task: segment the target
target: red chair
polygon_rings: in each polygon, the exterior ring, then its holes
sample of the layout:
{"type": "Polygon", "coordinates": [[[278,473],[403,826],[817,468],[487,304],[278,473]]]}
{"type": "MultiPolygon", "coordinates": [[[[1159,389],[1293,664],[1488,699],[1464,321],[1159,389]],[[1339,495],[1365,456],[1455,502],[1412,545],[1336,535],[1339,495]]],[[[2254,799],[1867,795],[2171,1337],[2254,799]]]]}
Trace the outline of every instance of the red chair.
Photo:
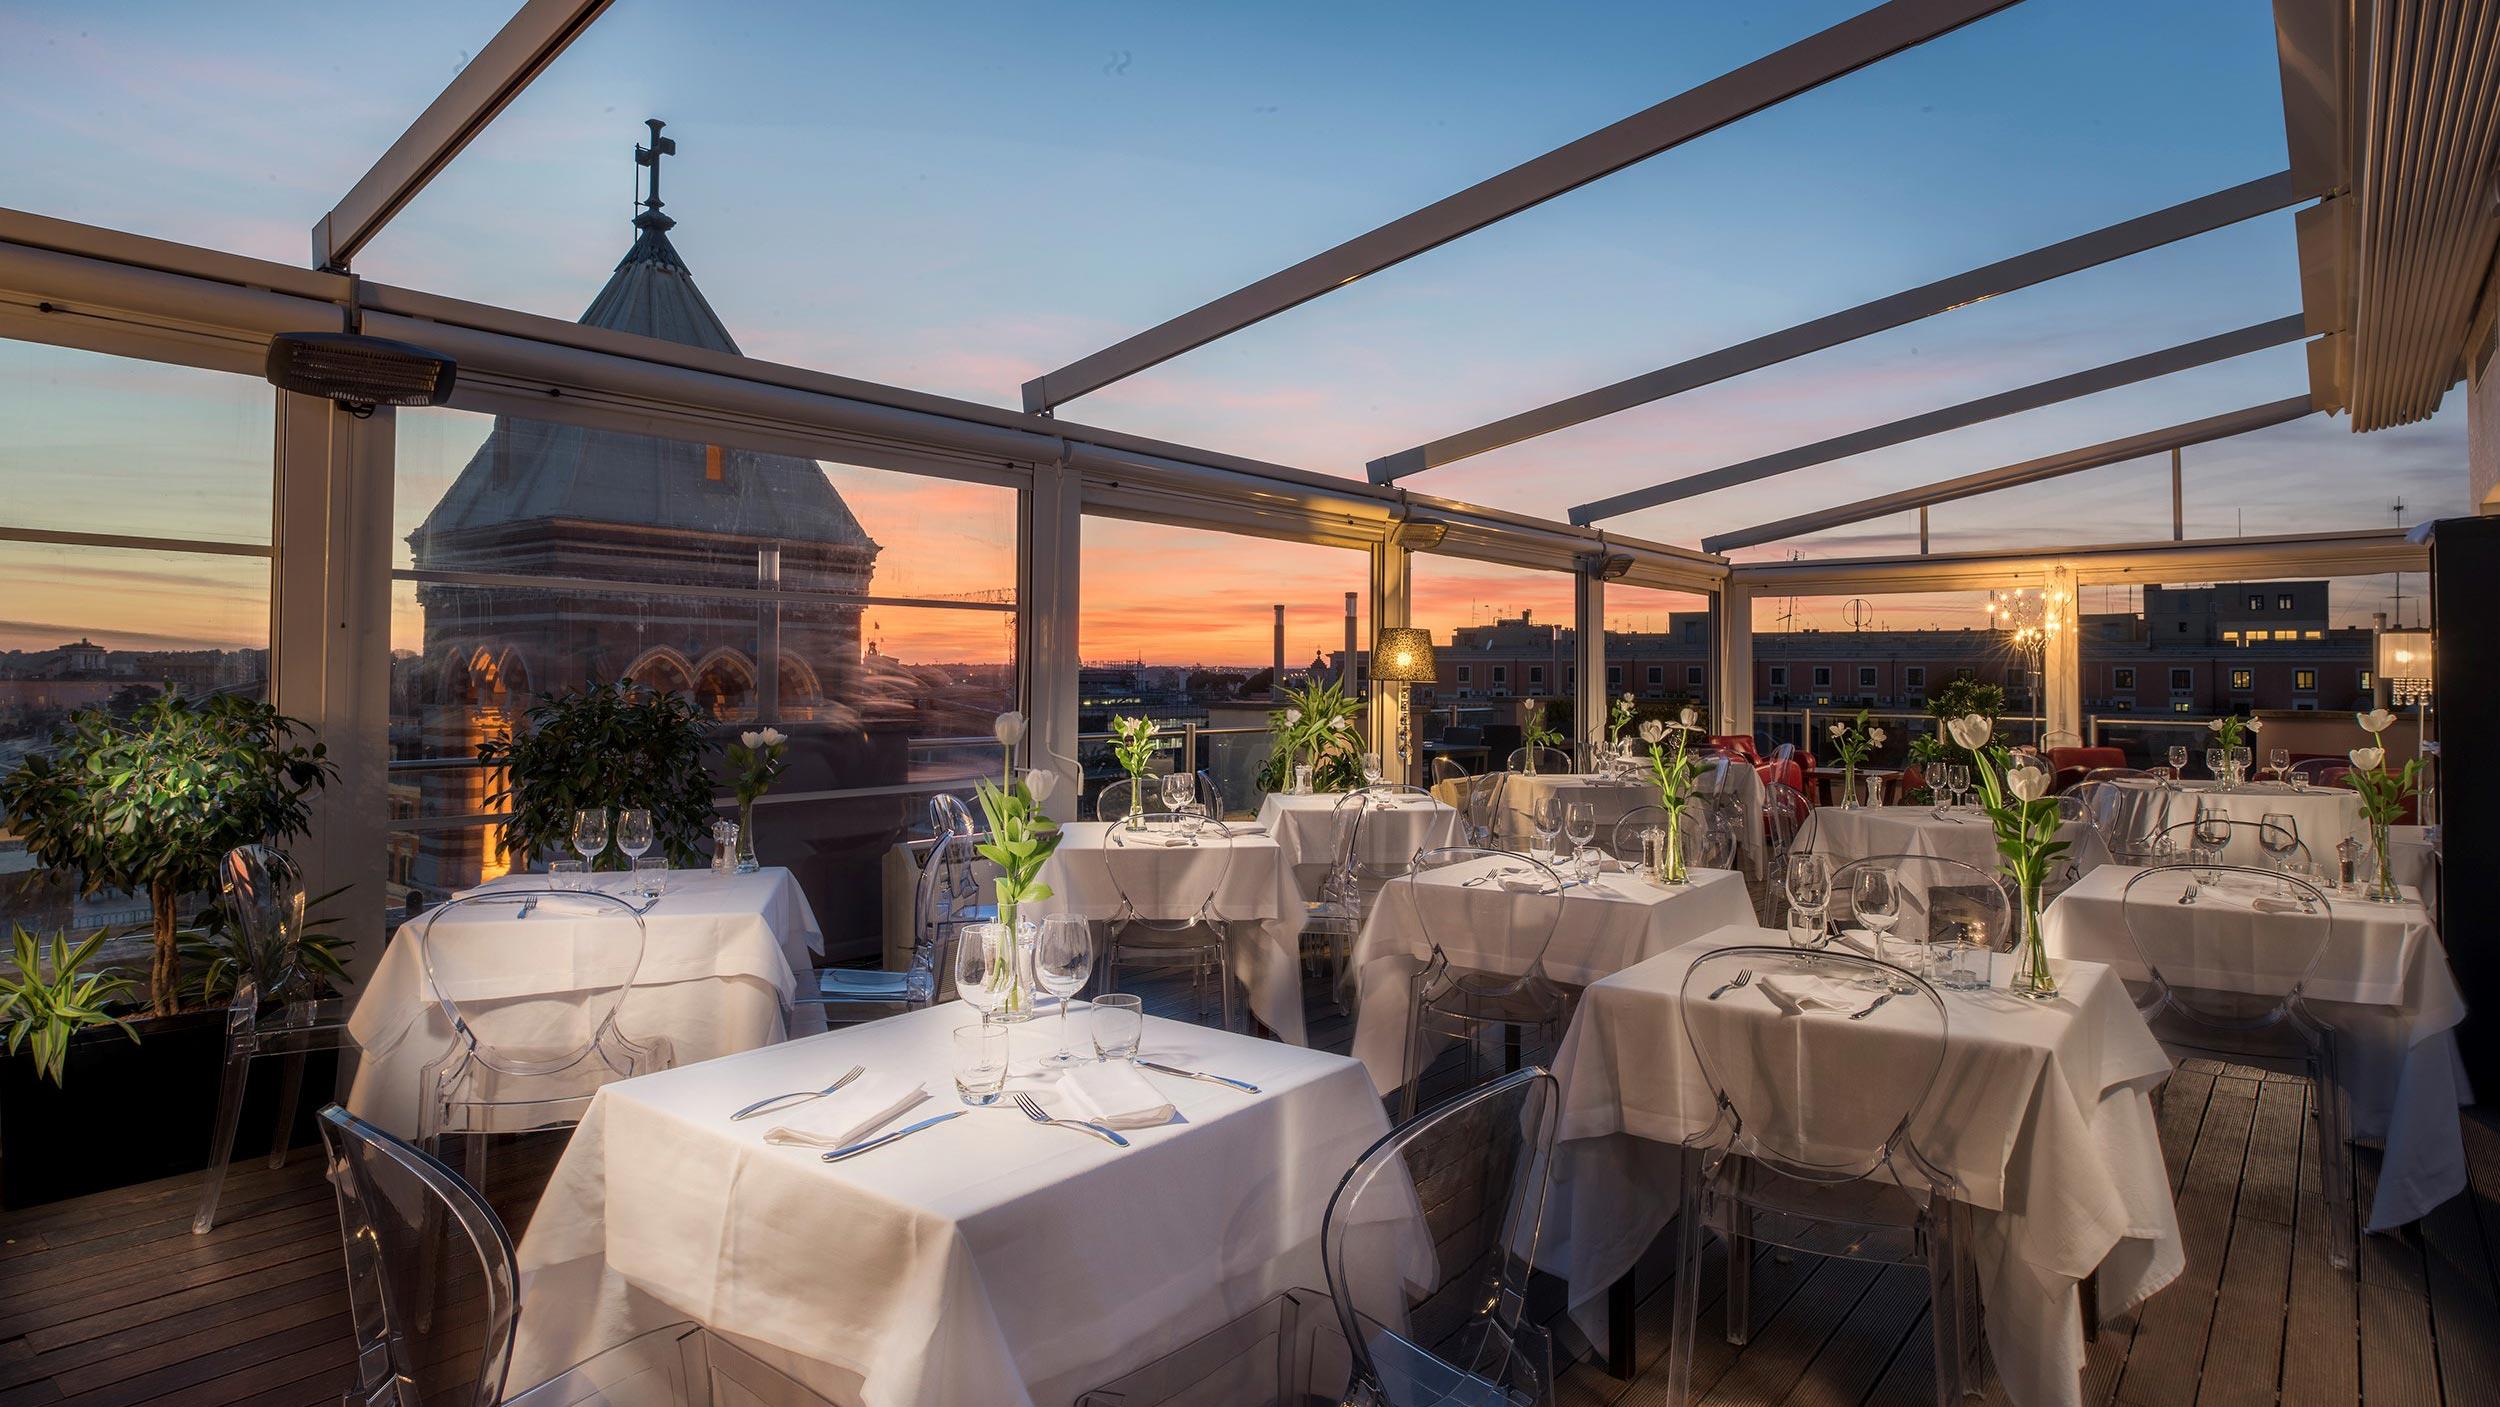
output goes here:
{"type": "Polygon", "coordinates": [[[2049,762],[2052,773],[2051,791],[2062,793],[2094,770],[2103,767],[2123,768],[2130,765],[2123,751],[2117,747],[2060,746],[2049,749],[2049,762]]]}
{"type": "Polygon", "coordinates": [[[1756,748],[1752,735],[1712,735],[1708,740],[1712,747],[1743,759],[1750,765],[1759,767],[1763,761],[1756,748]]]}

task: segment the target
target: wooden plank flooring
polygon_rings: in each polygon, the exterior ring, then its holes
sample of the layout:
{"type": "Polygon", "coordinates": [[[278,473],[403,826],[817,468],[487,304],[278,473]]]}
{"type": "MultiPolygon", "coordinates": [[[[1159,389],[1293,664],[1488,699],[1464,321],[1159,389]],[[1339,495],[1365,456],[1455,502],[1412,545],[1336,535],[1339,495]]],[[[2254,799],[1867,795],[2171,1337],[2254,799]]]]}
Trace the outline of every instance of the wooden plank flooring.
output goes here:
{"type": "MultiPolygon", "coordinates": [[[[2305,1085],[2252,1071],[2196,1062],[2173,1078],[2160,1111],[2161,1132],[2190,1254],[2183,1278],[2092,1344],[2084,1382],[2090,1407],[2480,1407],[2500,1401],[2500,1118],[2467,1111],[2472,1188],[2399,1236],[2365,1238],[2355,1270],[2331,1268],[2305,1085]]],[[[189,1234],[197,1180],[174,1179],[0,1216],[0,1407],[141,1407],[145,1404],[334,1403],[351,1380],[352,1347],[335,1210],[312,1149],[273,1171],[257,1159],[236,1165],[220,1226],[205,1238],[189,1234]]],[[[1731,1350],[1716,1333],[1725,1266],[1715,1243],[1704,1266],[1703,1323],[1693,1382],[1702,1402],[1727,1407],[1914,1407],[1934,1401],[1924,1273],[1760,1252],[1752,1265],[1753,1334],[1746,1349],[1731,1350]]],[[[1664,1402],[1672,1249],[1662,1241],[1639,1273],[1634,1380],[1617,1380],[1580,1354],[1560,1374],[1556,1399],[1569,1407],[1643,1407],[1664,1402]]],[[[553,1135],[496,1155],[489,1196],[519,1234],[562,1142],[553,1135]]],[[[1314,1043],[1343,1052],[1353,1031],[1315,984],[1309,998],[1314,1043]]],[[[1178,982],[1147,985],[1150,1010],[1187,1019],[1190,997],[1178,982]]],[[[2375,1154],[2358,1154],[2359,1205],[2375,1181],[2375,1154]]],[[[1463,1077],[1454,1059],[1436,1068],[1427,1093],[1463,1077]]],[[[1557,1319],[1557,1353],[1578,1339],[1557,1319]]],[[[1985,1398],[2004,1401],[1992,1378],[1985,1398]]]]}

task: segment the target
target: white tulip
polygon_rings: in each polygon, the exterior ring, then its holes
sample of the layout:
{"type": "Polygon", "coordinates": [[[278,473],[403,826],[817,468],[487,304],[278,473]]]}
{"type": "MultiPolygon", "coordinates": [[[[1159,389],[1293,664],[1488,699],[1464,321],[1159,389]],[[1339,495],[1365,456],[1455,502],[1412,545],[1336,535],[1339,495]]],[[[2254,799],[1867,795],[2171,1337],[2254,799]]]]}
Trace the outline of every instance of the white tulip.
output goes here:
{"type": "Polygon", "coordinates": [[[1643,722],[1640,728],[1640,736],[1644,742],[1654,745],[1662,742],[1666,735],[1666,725],[1657,719],[1643,722]]]}
{"type": "Polygon", "coordinates": [[[762,743],[762,734],[758,731],[751,730],[740,733],[740,741],[741,745],[751,750],[756,748],[762,743]]]}
{"type": "Polygon", "coordinates": [[[775,729],[768,727],[760,731],[763,744],[767,747],[778,747],[787,742],[787,736],[775,729]]]}
{"type": "Polygon", "coordinates": [[[1846,725],[1836,722],[1829,725],[1827,731],[1828,736],[1835,738],[1842,736],[1846,729],[1846,725]]]}
{"type": "Polygon", "coordinates": [[[1992,729],[1992,723],[1986,716],[1974,713],[1948,720],[1946,726],[1947,732],[1957,745],[1967,750],[1976,751],[1988,742],[1992,729]]]}
{"type": "Polygon", "coordinates": [[[994,736],[1003,747],[1013,748],[1023,739],[1027,726],[1026,716],[1019,711],[1011,710],[996,717],[994,724],[994,736]]]}
{"type": "Polygon", "coordinates": [[[2026,765],[2009,770],[2005,780],[2007,789],[2021,801],[2028,802],[2036,800],[2047,793],[2050,781],[2050,774],[2042,769],[2026,765]]]}
{"type": "Polygon", "coordinates": [[[1688,729],[1694,729],[1698,727],[1699,716],[1696,709],[1686,707],[1681,710],[1679,716],[1681,724],[1688,729]]]}
{"type": "Polygon", "coordinates": [[[1622,696],[1620,701],[1622,705],[1628,708],[1636,706],[1636,699],[1634,695],[1628,692],[1622,696]]]}
{"type": "Polygon", "coordinates": [[[2222,718],[2217,718],[2208,721],[2207,727],[2209,731],[2220,732],[2227,720],[2222,718]]]}
{"type": "Polygon", "coordinates": [[[1056,787],[1060,777],[1054,770],[1038,769],[1029,769],[1023,776],[1025,787],[1037,806],[1047,800],[1056,787]]]}
{"type": "Polygon", "coordinates": [[[2252,734],[2261,731],[2263,725],[2261,719],[2251,717],[2245,724],[2246,730],[2252,734]]]}
{"type": "Polygon", "coordinates": [[[2356,721],[2363,730],[2375,736],[2387,730],[2395,722],[2395,715],[2387,709],[2374,709],[2367,713],[2356,714],[2356,721]]]}
{"type": "Polygon", "coordinates": [[[2372,746],[2349,750],[2348,757],[2353,767],[2362,771],[2374,771],[2379,769],[2384,761],[2385,751],[2382,747],[2372,746]]]}
{"type": "Polygon", "coordinates": [[[1886,733],[1884,729],[1878,727],[1870,730],[1869,737],[1870,744],[1880,745],[1886,740],[1886,733]]]}

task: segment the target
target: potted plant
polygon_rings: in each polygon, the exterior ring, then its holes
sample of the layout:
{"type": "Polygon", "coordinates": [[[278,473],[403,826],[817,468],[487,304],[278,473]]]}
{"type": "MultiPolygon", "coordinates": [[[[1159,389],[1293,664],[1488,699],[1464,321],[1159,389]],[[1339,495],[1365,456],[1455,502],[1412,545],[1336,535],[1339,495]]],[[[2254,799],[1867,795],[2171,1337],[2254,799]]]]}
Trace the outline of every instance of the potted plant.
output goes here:
{"type": "Polygon", "coordinates": [[[1257,779],[1262,791],[1286,791],[1295,784],[1295,767],[1308,764],[1312,771],[1311,786],[1317,792],[1345,792],[1363,787],[1361,733],[1354,720],[1360,706],[1333,680],[1322,678],[1282,691],[1286,706],[1270,713],[1271,751],[1257,779]]]}
{"type": "Polygon", "coordinates": [[[737,742],[725,749],[733,770],[734,788],[739,807],[739,832],[736,869],[740,873],[752,873],[758,869],[753,813],[754,804],[767,793],[786,767],[787,737],[775,728],[744,731],[737,742]]]}
{"type": "MultiPolygon", "coordinates": [[[[701,863],[712,817],[712,783],[703,763],[707,744],[701,716],[689,701],[623,680],[557,693],[527,711],[518,725],[478,743],[478,758],[497,773],[489,803],[510,810],[501,830],[503,847],[517,869],[533,856],[567,846],[577,811],[640,808],[651,812],[657,848],[677,867],[701,863]]],[[[623,853],[612,845],[597,856],[595,868],[623,868],[623,853]]]]}
{"type": "Polygon", "coordinates": [[[1158,748],[1156,724],[1149,718],[1124,716],[1114,716],[1111,723],[1114,756],[1130,783],[1130,804],[1123,822],[1127,830],[1143,829],[1145,810],[1145,781],[1158,748]]]}

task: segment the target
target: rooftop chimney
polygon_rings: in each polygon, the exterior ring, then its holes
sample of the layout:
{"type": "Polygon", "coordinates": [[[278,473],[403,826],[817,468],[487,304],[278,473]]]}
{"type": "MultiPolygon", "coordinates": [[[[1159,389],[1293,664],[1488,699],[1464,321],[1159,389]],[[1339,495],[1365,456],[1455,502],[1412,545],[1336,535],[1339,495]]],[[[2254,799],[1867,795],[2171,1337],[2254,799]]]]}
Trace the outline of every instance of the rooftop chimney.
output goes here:
{"type": "Polygon", "coordinates": [[[1356,686],[1357,619],[1357,592],[1349,591],[1344,594],[1344,650],[1340,672],[1340,684],[1350,694],[1356,686]]]}
{"type": "Polygon", "coordinates": [[[1273,606],[1274,617],[1273,630],[1273,650],[1271,676],[1271,697],[1280,697],[1284,688],[1285,668],[1285,604],[1278,603],[1273,606]]]}

